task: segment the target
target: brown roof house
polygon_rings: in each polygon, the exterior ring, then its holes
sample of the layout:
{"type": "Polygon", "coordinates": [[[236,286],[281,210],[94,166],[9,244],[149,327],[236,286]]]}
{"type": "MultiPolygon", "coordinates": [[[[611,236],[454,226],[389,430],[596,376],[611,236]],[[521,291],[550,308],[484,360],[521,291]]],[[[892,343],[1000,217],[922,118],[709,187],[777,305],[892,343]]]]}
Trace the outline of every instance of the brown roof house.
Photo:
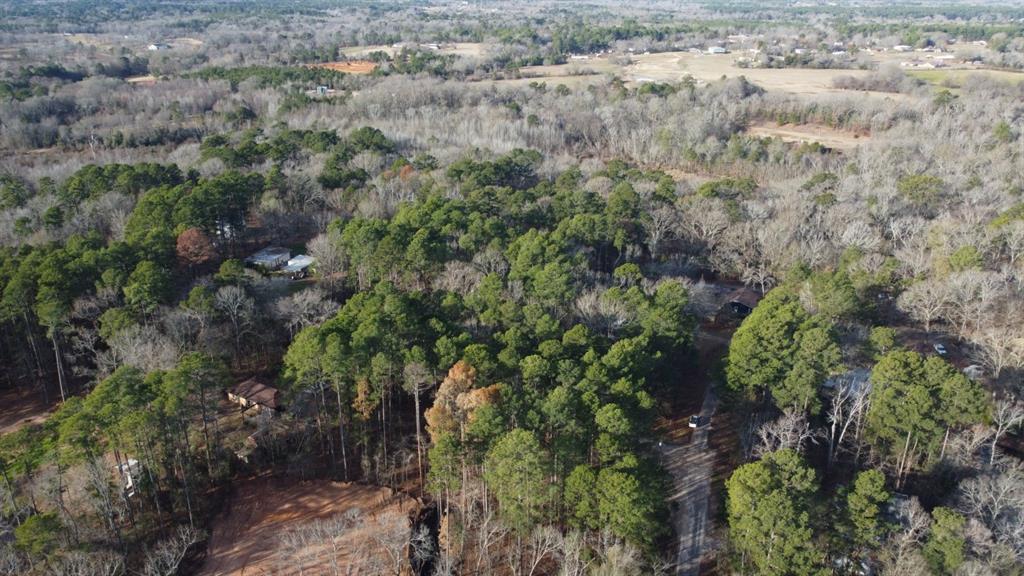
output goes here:
{"type": "Polygon", "coordinates": [[[243,411],[248,412],[254,416],[266,414],[270,416],[281,407],[280,392],[275,388],[264,384],[253,378],[240,383],[228,391],[227,395],[229,400],[243,407],[243,411]]]}
{"type": "Polygon", "coordinates": [[[726,301],[735,316],[744,317],[750,314],[761,299],[761,295],[749,288],[745,287],[735,290],[726,296],[726,301]]]}

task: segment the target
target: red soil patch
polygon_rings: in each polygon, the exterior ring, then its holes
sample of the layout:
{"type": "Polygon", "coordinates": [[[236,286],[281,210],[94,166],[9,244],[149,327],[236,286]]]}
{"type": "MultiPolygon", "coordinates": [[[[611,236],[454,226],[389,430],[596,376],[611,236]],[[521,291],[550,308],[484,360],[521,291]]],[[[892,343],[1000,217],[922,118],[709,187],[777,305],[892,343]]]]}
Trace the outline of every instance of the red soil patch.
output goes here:
{"type": "Polygon", "coordinates": [[[48,407],[43,401],[40,393],[36,391],[24,392],[14,389],[0,390],[0,435],[14,432],[28,425],[42,423],[48,418],[59,400],[59,396],[51,398],[52,404],[48,407]]]}
{"type": "Polygon", "coordinates": [[[393,561],[387,548],[393,552],[408,541],[410,517],[420,505],[407,496],[382,487],[325,481],[293,482],[275,479],[259,479],[240,484],[226,509],[214,522],[206,561],[199,572],[199,576],[224,576],[306,574],[367,574],[384,572],[383,568],[393,561]],[[332,524],[332,529],[325,530],[325,523],[340,522],[342,518],[349,518],[343,530],[332,524]],[[381,541],[390,538],[390,544],[381,541]]]}
{"type": "Polygon", "coordinates": [[[340,72],[355,74],[367,74],[372,72],[377,68],[377,63],[364,60],[353,60],[349,61],[341,61],[315,64],[309,65],[314,68],[318,68],[327,69],[340,72]]]}

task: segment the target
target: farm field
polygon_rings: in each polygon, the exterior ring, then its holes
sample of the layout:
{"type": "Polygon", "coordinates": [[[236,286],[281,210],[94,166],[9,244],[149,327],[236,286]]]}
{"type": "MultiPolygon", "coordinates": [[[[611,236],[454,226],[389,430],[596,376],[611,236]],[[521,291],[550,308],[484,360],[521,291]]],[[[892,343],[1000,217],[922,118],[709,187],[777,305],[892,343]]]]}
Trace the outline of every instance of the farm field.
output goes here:
{"type": "MultiPolygon", "coordinates": [[[[834,83],[837,78],[847,76],[861,77],[873,73],[867,70],[853,69],[781,68],[742,68],[734,62],[740,54],[700,54],[682,51],[631,55],[629,65],[616,64],[607,56],[594,57],[558,65],[529,66],[519,70],[524,78],[496,81],[502,84],[515,84],[541,80],[567,84],[591,84],[606,76],[617,76],[632,84],[647,82],[677,82],[688,76],[701,83],[742,76],[768,91],[809,96],[828,94],[841,94],[859,98],[903,99],[906,95],[881,92],[858,91],[835,88],[834,83]]],[[[975,74],[1009,82],[1024,81],[1024,73],[1009,71],[959,67],[955,65],[948,68],[932,70],[907,70],[908,74],[935,84],[952,83],[955,87],[975,74]]],[[[918,53],[874,53],[872,58],[881,65],[895,65],[900,62],[922,58],[918,53]]]]}
{"type": "Polygon", "coordinates": [[[225,511],[214,521],[207,558],[199,572],[199,576],[235,576],[269,574],[328,574],[327,566],[336,567],[336,573],[378,573],[371,568],[391,561],[384,538],[391,537],[403,543],[408,539],[410,517],[419,505],[405,494],[394,494],[390,489],[365,485],[324,481],[293,483],[266,478],[239,484],[225,511]],[[342,522],[346,529],[338,530],[342,522]],[[332,537],[323,536],[326,530],[332,537]]]}
{"type": "Polygon", "coordinates": [[[625,65],[614,64],[608,57],[596,57],[588,60],[556,65],[525,67],[521,69],[522,75],[557,79],[563,82],[568,78],[583,74],[614,74],[631,83],[654,82],[678,82],[688,75],[701,83],[716,81],[724,77],[744,77],[767,90],[810,96],[831,93],[845,93],[862,97],[880,95],[875,93],[855,92],[834,88],[832,83],[837,77],[851,75],[860,77],[870,72],[862,70],[834,69],[799,69],[741,68],[735,64],[736,54],[709,55],[686,52],[666,52],[631,56],[632,63],[625,65]]]}

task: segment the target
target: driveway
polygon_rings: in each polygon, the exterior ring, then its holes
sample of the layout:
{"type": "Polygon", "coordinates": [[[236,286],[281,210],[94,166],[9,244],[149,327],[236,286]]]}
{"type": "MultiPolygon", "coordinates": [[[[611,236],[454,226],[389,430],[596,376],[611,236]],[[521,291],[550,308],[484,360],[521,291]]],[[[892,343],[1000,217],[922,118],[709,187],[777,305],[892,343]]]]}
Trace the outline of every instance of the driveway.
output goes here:
{"type": "MultiPolygon", "coordinates": [[[[708,543],[708,514],[710,501],[714,459],[714,452],[708,447],[708,436],[712,423],[704,425],[693,431],[690,443],[684,445],[661,443],[660,450],[663,466],[673,477],[673,487],[669,497],[673,523],[678,537],[676,571],[677,576],[698,576],[703,555],[708,543]]],[[[719,401],[710,386],[705,395],[700,413],[707,422],[714,413],[719,401]]]]}

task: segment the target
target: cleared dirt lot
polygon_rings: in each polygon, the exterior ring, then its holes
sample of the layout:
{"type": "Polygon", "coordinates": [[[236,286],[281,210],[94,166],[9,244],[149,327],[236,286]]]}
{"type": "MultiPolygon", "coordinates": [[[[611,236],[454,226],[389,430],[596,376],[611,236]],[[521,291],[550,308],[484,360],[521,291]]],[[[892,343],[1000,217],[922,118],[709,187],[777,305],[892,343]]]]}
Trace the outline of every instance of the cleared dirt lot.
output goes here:
{"type": "Polygon", "coordinates": [[[381,487],[323,481],[297,483],[272,479],[257,479],[240,484],[226,510],[215,520],[206,561],[199,572],[200,576],[219,576],[314,574],[374,574],[383,572],[382,567],[391,563],[387,544],[379,541],[385,536],[402,545],[408,540],[410,516],[419,505],[409,497],[381,487]],[[341,521],[347,515],[358,519],[341,521]]]}
{"type": "Polygon", "coordinates": [[[59,397],[51,398],[54,404],[47,406],[43,401],[40,394],[36,392],[25,393],[11,389],[0,391],[0,431],[0,435],[13,432],[31,424],[38,424],[45,421],[56,407],[59,397]]]}
{"type": "Polygon", "coordinates": [[[353,74],[367,74],[373,72],[378,65],[374,62],[362,60],[354,60],[350,61],[343,61],[315,64],[309,66],[315,68],[327,69],[335,71],[353,74]]]}
{"type": "Polygon", "coordinates": [[[771,123],[758,123],[750,126],[747,131],[748,134],[761,137],[776,137],[785,142],[806,143],[817,142],[829,148],[840,150],[848,150],[853,149],[869,140],[868,135],[850,131],[839,130],[820,124],[809,124],[797,125],[791,124],[779,125],[771,123]]]}
{"type": "Polygon", "coordinates": [[[152,75],[144,75],[140,76],[128,77],[125,81],[130,84],[147,85],[153,85],[157,82],[157,78],[152,75]]]}

